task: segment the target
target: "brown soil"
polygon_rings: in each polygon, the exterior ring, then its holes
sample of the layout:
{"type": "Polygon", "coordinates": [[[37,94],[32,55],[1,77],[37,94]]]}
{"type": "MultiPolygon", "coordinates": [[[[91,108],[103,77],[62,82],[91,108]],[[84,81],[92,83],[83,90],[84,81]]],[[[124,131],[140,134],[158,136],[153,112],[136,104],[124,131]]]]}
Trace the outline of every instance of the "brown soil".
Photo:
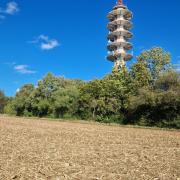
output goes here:
{"type": "Polygon", "coordinates": [[[129,128],[114,126],[108,126],[90,123],[59,122],[21,119],[16,118],[0,117],[0,180],[12,179],[47,180],[45,179],[56,180],[104,180],[142,180],[162,180],[177,180],[180,176],[180,132],[176,131],[167,131],[148,129],[129,128]]]}

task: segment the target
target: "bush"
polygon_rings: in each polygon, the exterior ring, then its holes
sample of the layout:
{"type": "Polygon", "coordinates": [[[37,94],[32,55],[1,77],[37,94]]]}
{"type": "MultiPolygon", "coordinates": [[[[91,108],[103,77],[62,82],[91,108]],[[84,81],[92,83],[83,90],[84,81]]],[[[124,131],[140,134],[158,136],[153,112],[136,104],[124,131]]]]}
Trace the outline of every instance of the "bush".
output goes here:
{"type": "Polygon", "coordinates": [[[4,111],[4,113],[7,114],[12,115],[16,115],[17,112],[16,111],[11,103],[10,102],[5,106],[4,111]]]}
{"type": "Polygon", "coordinates": [[[165,120],[162,120],[162,122],[156,126],[163,128],[169,128],[180,129],[180,116],[178,116],[178,117],[169,121],[165,120]]]}
{"type": "MultiPolygon", "coordinates": [[[[74,118],[89,119],[100,122],[108,123],[131,124],[135,124],[143,126],[147,126],[170,127],[179,128],[180,104],[180,74],[171,68],[170,59],[170,54],[162,49],[163,48],[156,47],[141,53],[136,62],[130,69],[123,68],[119,71],[115,70],[100,80],[95,80],[88,82],[83,82],[79,80],[70,80],[63,77],[57,77],[50,73],[49,73],[39,82],[36,88],[31,84],[24,85],[12,100],[9,101],[5,109],[6,113],[22,116],[54,117],[57,118],[74,118]]],[[[4,94],[0,91],[0,112],[2,112],[4,107],[4,94]]]]}
{"type": "Polygon", "coordinates": [[[4,107],[6,106],[8,99],[6,98],[4,93],[2,92],[4,91],[0,91],[0,113],[4,113],[4,107]]]}

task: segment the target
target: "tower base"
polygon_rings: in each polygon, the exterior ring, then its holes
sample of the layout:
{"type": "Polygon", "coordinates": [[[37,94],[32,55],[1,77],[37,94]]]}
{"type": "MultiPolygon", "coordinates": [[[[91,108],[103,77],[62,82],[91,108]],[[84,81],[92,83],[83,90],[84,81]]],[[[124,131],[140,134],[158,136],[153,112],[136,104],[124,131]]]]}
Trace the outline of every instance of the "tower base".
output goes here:
{"type": "Polygon", "coordinates": [[[122,69],[124,67],[125,67],[126,64],[124,60],[117,60],[116,62],[115,60],[114,66],[114,70],[118,71],[122,69]]]}

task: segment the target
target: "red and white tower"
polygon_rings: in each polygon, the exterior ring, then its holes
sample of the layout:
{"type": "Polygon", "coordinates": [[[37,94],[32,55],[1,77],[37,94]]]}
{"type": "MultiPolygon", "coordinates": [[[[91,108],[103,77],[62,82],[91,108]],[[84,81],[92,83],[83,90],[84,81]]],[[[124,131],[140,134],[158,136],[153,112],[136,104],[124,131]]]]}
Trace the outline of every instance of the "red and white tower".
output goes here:
{"type": "Polygon", "coordinates": [[[128,52],[133,48],[132,44],[128,41],[132,38],[133,34],[129,31],[132,27],[131,18],[132,20],[132,12],[128,10],[127,6],[124,5],[122,1],[123,0],[118,0],[117,4],[116,5],[113,9],[108,15],[109,22],[108,25],[109,32],[108,37],[109,42],[107,47],[109,51],[108,54],[107,59],[113,62],[114,62],[114,68],[117,70],[119,70],[126,65],[126,61],[131,60],[133,56],[132,55],[132,54],[128,52]]]}

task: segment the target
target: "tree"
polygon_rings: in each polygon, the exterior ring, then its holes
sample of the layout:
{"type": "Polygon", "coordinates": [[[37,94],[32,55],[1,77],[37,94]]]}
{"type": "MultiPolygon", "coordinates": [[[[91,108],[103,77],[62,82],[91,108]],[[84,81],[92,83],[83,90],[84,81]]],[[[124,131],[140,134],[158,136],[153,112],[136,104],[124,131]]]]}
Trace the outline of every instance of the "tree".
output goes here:
{"type": "Polygon", "coordinates": [[[53,93],[57,91],[58,91],[59,88],[64,87],[66,86],[67,82],[63,77],[57,77],[50,73],[48,73],[43,79],[39,81],[37,86],[33,92],[32,93],[29,100],[29,107],[28,112],[30,112],[33,116],[37,116],[42,117],[52,116],[53,112],[53,93]]]}
{"type": "Polygon", "coordinates": [[[60,88],[58,87],[62,87],[65,86],[66,82],[64,78],[58,78],[53,75],[54,74],[48,73],[43,79],[38,82],[38,87],[36,89],[35,96],[38,96],[42,98],[43,100],[44,98],[47,99],[52,98],[53,91],[54,92],[56,91],[60,88]]]}
{"type": "MultiPolygon", "coordinates": [[[[15,97],[8,101],[5,111],[12,114],[29,116],[65,118],[70,117],[77,117],[83,119],[92,119],[96,121],[110,123],[108,122],[113,122],[125,124],[134,124],[150,126],[169,127],[180,128],[180,74],[174,70],[172,68],[170,64],[170,54],[166,52],[160,47],[156,47],[141,53],[136,62],[130,69],[123,68],[119,71],[115,70],[111,73],[105,76],[103,79],[86,82],[77,79],[75,80],[66,79],[63,77],[57,77],[50,73],[47,74],[43,79],[39,81],[36,88],[32,85],[26,85],[22,87],[15,97]]],[[[4,96],[1,92],[0,97],[0,104],[2,104],[4,96]]]]}
{"type": "Polygon", "coordinates": [[[72,118],[75,115],[77,110],[78,104],[77,104],[79,96],[79,92],[77,88],[75,87],[69,87],[67,88],[61,88],[53,94],[53,110],[56,118],[60,118],[59,117],[63,118],[65,114],[69,114],[72,118]]]}
{"type": "Polygon", "coordinates": [[[155,88],[163,91],[167,91],[171,89],[174,90],[179,91],[180,89],[180,73],[179,73],[172,69],[170,69],[170,70],[160,75],[155,84],[155,88]]]}
{"type": "Polygon", "coordinates": [[[85,119],[92,118],[94,119],[96,115],[97,107],[97,100],[99,99],[102,89],[101,85],[101,81],[99,80],[95,80],[83,84],[80,88],[80,97],[78,103],[79,104],[78,113],[80,114],[81,118],[85,119]]]}
{"type": "Polygon", "coordinates": [[[0,113],[3,113],[4,111],[4,107],[6,106],[7,102],[8,99],[6,97],[3,91],[0,90],[0,113]]]}
{"type": "Polygon", "coordinates": [[[138,94],[130,96],[129,113],[127,118],[126,123],[132,123],[142,125],[165,127],[167,127],[180,128],[180,77],[178,73],[174,71],[170,71],[162,73],[157,80],[156,80],[154,88],[148,89],[150,88],[141,88],[138,90],[138,94]]]}
{"type": "Polygon", "coordinates": [[[10,99],[9,97],[6,105],[4,108],[4,113],[7,114],[12,115],[16,115],[16,112],[14,108],[13,101],[14,98],[12,96],[10,99]]]}
{"type": "Polygon", "coordinates": [[[107,96],[110,101],[111,102],[115,102],[114,100],[116,99],[117,102],[114,104],[118,104],[118,108],[117,108],[119,112],[124,114],[125,113],[127,112],[128,101],[130,94],[132,94],[133,93],[132,80],[131,76],[127,69],[125,68],[124,68],[119,72],[115,71],[110,74],[109,76],[105,77],[104,82],[105,94],[103,95],[107,96]]]}
{"type": "Polygon", "coordinates": [[[157,80],[159,76],[161,73],[169,68],[170,62],[171,57],[169,53],[164,51],[163,49],[159,47],[156,47],[149,50],[145,50],[147,51],[142,52],[138,58],[138,63],[142,63],[148,70],[151,75],[151,79],[153,85],[156,79],[157,80]]]}
{"type": "Polygon", "coordinates": [[[10,101],[10,105],[8,107],[8,112],[9,111],[16,112],[17,117],[18,116],[21,116],[26,115],[24,113],[27,108],[28,108],[29,104],[29,99],[31,95],[31,94],[34,90],[34,86],[31,84],[27,84],[25,85],[17,92],[15,97],[10,101]],[[9,109],[10,108],[12,108],[12,110],[9,109]]]}
{"type": "Polygon", "coordinates": [[[97,80],[91,81],[87,83],[81,88],[80,93],[80,97],[79,108],[84,116],[87,118],[87,113],[88,114],[88,118],[92,118],[97,120],[98,121],[117,121],[121,121],[125,113],[126,113],[128,97],[131,92],[132,88],[131,87],[131,78],[129,73],[126,68],[121,70],[123,71],[117,72],[119,71],[114,71],[101,80],[97,80]],[[85,111],[86,113],[85,115],[84,113],[85,111]]]}
{"type": "Polygon", "coordinates": [[[151,75],[149,71],[145,65],[145,64],[141,62],[138,62],[134,64],[130,70],[130,74],[132,79],[132,86],[135,94],[136,92],[137,94],[138,89],[144,87],[150,87],[150,85],[152,78],[151,80],[151,75]]]}

